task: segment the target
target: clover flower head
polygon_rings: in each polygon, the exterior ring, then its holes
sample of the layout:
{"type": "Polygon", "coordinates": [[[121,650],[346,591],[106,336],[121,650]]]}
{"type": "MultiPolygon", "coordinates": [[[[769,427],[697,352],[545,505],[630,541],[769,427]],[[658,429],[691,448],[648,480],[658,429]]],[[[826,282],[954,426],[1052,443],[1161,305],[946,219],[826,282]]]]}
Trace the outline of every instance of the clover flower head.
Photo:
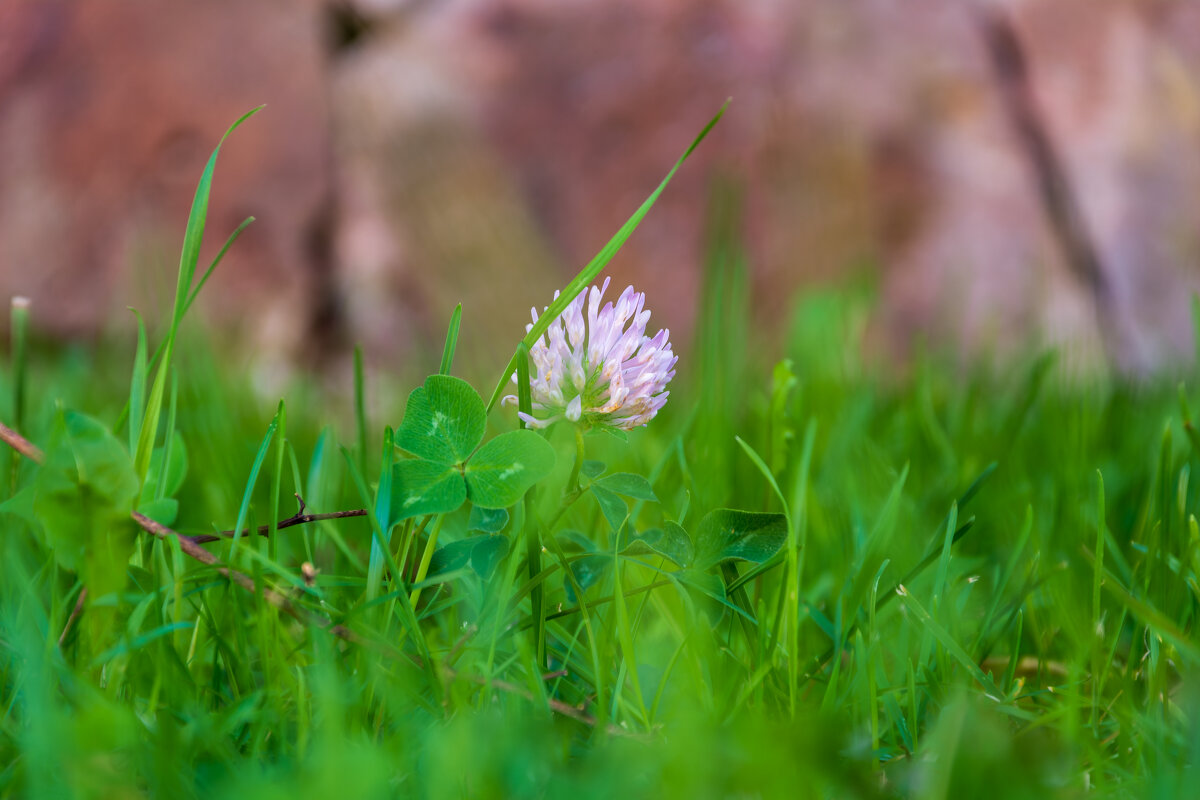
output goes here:
{"type": "MultiPolygon", "coordinates": [[[[519,416],[531,427],[542,428],[562,419],[590,426],[608,426],[627,431],[648,423],[668,399],[667,384],[674,376],[675,358],[666,328],[651,337],[645,333],[650,311],[644,310],[645,296],[629,285],[615,302],[601,303],[609,284],[607,277],[601,287],[582,290],[529,350],[535,370],[530,379],[533,415],[519,412],[519,416]]],[[[535,307],[527,333],[540,317],[535,307]]],[[[508,395],[503,402],[517,402],[516,395],[508,395]]]]}

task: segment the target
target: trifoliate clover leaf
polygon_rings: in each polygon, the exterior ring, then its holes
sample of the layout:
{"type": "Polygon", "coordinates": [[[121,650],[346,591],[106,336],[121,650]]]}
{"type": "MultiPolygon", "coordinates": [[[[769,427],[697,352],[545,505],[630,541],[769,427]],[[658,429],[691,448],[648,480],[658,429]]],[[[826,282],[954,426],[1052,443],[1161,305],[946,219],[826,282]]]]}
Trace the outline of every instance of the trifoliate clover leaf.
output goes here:
{"type": "Polygon", "coordinates": [[[516,430],[499,435],[482,446],[467,463],[464,470],[468,496],[475,506],[486,508],[505,508],[517,502],[532,485],[550,472],[555,462],[555,451],[540,435],[528,430],[516,430]]]}
{"type": "Polygon", "coordinates": [[[468,459],[482,440],[486,425],[485,407],[479,393],[465,381],[451,376],[434,375],[427,378],[424,385],[410,392],[403,421],[396,433],[395,443],[398,447],[426,461],[444,464],[460,464],[468,459]]]}

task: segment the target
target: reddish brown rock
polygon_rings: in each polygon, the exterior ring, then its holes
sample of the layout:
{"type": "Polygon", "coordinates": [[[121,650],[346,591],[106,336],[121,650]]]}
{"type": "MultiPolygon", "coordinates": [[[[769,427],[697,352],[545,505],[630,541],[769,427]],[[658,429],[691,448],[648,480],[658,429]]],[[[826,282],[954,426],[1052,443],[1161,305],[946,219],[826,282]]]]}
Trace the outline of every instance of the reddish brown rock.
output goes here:
{"type": "Polygon", "coordinates": [[[1032,0],[995,4],[1000,20],[1012,18],[1038,121],[1053,150],[1057,172],[1106,286],[1097,324],[1096,289],[1083,278],[1043,190],[1044,176],[1004,101],[1003,79],[990,61],[985,6],[945,2],[923,4],[919,12],[904,4],[678,2],[560,4],[513,0],[482,4],[480,36],[505,55],[482,94],[489,130],[519,169],[528,196],[569,261],[581,261],[650,188],[678,147],[726,94],[736,97],[731,112],[613,267],[620,280],[636,276],[652,297],[670,297],[665,316],[687,322],[702,250],[703,205],[714,173],[731,173],[745,183],[748,241],[761,321],[771,319],[798,285],[845,275],[874,263],[883,273],[883,295],[876,328],[890,348],[916,334],[956,343],[963,353],[1027,349],[1031,340],[1058,343],[1087,360],[1104,348],[1115,365],[1135,373],[1190,351],[1188,296],[1197,286],[1200,143],[1195,140],[1195,43],[1177,27],[1196,15],[1179,4],[1032,0]]]}
{"type": "Polygon", "coordinates": [[[459,368],[485,368],[489,379],[512,351],[522,333],[530,305],[547,303],[558,282],[543,232],[527,208],[517,188],[518,174],[479,129],[476,89],[463,73],[461,29],[452,11],[401,19],[375,28],[368,39],[345,50],[332,71],[338,210],[334,249],[346,323],[355,341],[383,363],[413,370],[436,368],[449,315],[458,302],[464,305],[463,335],[459,341],[459,368]]]}
{"type": "Polygon", "coordinates": [[[1137,372],[1190,351],[1189,303],[1200,249],[1200,12],[1191,4],[1153,0],[1014,0],[996,3],[682,0],[480,0],[469,4],[386,0],[181,4],[12,0],[0,13],[0,290],[33,294],[41,323],[63,333],[90,331],[133,297],[153,264],[158,299],[167,294],[191,190],[207,151],[228,122],[260,101],[270,106],[231,140],[218,168],[208,251],[247,213],[259,217],[213,285],[210,310],[222,325],[240,326],[275,352],[296,350],[334,327],[394,364],[432,361],[453,303],[465,303],[464,353],[493,361],[510,349],[528,313],[593,255],[654,187],[695,133],[731,95],[731,109],[611,266],[616,283],[636,283],[685,352],[705,253],[713,186],[738,183],[757,323],[780,321],[796,288],[876,269],[881,301],[872,330],[890,353],[917,334],[963,350],[1021,350],[1042,339],[1137,372]],[[989,51],[985,9],[1000,10],[1027,69],[1027,122],[989,51]],[[1031,123],[1053,158],[1035,155],[1031,123]]]}
{"type": "Polygon", "coordinates": [[[200,169],[225,128],[242,113],[264,102],[269,106],[228,142],[217,168],[203,261],[246,215],[257,217],[213,281],[207,309],[218,326],[245,331],[271,352],[292,351],[312,319],[315,294],[326,280],[329,262],[314,245],[330,203],[330,144],[319,7],[313,2],[77,3],[21,0],[4,4],[0,62],[0,293],[30,295],[39,327],[65,336],[95,333],[128,304],[150,311],[169,306],[184,225],[200,169]]]}

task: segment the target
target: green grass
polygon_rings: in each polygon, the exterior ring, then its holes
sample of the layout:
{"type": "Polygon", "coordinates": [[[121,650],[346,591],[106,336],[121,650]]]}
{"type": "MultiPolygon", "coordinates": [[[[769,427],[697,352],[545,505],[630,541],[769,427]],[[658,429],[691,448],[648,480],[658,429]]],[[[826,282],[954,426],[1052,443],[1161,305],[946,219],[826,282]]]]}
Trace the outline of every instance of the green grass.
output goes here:
{"type": "MultiPolygon", "coordinates": [[[[1200,452],[1188,409],[1198,401],[1190,374],[1133,384],[1112,378],[1080,379],[1048,355],[1006,367],[953,368],[935,352],[902,369],[865,361],[859,345],[871,295],[854,287],[800,297],[786,335],[775,341],[750,325],[744,266],[717,210],[696,340],[683,354],[665,411],[625,439],[550,429],[557,466],[504,512],[477,503],[405,518],[396,508],[398,472],[407,394],[425,379],[358,372],[353,392],[328,391],[301,375],[281,398],[261,398],[233,357],[181,322],[192,295],[182,291],[159,360],[147,335],[90,349],[31,343],[0,377],[0,412],[47,453],[43,466],[20,458],[0,491],[0,795],[18,797],[457,797],[461,796],[1200,797],[1196,612],[1200,490],[1189,478],[1200,452]],[[205,564],[175,535],[153,536],[127,516],[136,507],[186,536],[267,525],[268,536],[247,535],[203,545],[219,565],[205,564]],[[280,527],[295,511],[293,492],[316,514],[361,508],[365,515],[280,527]]],[[[471,310],[445,310],[450,330],[441,372],[452,371],[454,342],[471,336],[471,310]]],[[[492,409],[483,442],[518,427],[512,408],[492,409]]],[[[198,242],[180,276],[194,276],[198,242]]]]}
{"type": "MultiPolygon", "coordinates": [[[[323,785],[355,796],[666,793],[703,797],[750,793],[825,796],[1078,796],[1188,796],[1197,789],[1194,675],[1200,650],[1192,632],[1197,583],[1196,487],[1188,480],[1195,457],[1173,384],[1072,383],[1049,361],[995,375],[965,374],[922,361],[903,380],[866,367],[852,343],[865,301],[849,293],[811,296],[798,307],[796,331],[782,350],[798,380],[782,401],[764,364],[740,364],[742,391],[731,392],[702,367],[739,360],[745,331],[724,338],[728,351],[689,355],[665,412],[626,441],[599,439],[587,445],[611,470],[647,474],[660,502],[635,506],[638,528],[676,519],[689,529],[712,507],[789,511],[788,545],[781,563],[744,583],[744,613],[670,582],[644,593],[670,566],[654,556],[624,562],[615,603],[611,570],[580,595],[560,566],[578,553],[543,552],[541,577],[555,677],[541,681],[529,628],[531,587],[517,543],[486,578],[467,567],[435,578],[409,609],[407,587],[391,580],[367,602],[371,524],[359,519],[327,521],[239,540],[230,563],[312,612],[354,629],[362,641],[339,640],[318,624],[301,624],[160,540],[137,534],[125,586],[93,602],[57,646],[80,589],[79,577],[59,565],[34,527],[6,513],[0,619],[2,633],[4,793],[17,796],[108,795],[129,791],[174,796],[306,794],[323,785]],[[585,708],[582,721],[550,711],[549,700],[585,708]],[[303,561],[320,569],[312,589],[300,578],[303,561]]],[[[273,404],[246,391],[244,376],[184,349],[175,418],[189,458],[175,528],[189,534],[289,517],[294,490],[318,513],[364,506],[334,442],[356,435],[350,418],[321,441],[320,403],[289,409],[286,436],[273,404]],[[243,492],[257,459],[261,462],[253,491],[243,492]]],[[[85,355],[42,355],[29,380],[29,437],[48,441],[56,403],[114,419],[123,397],[119,380],[97,392],[85,355]]],[[[602,544],[611,531],[595,502],[585,496],[556,524],[602,544]]],[[[441,543],[466,537],[467,513],[455,512],[440,526],[441,543]]],[[[413,532],[406,552],[399,570],[412,578],[424,534],[413,532]]],[[[567,430],[550,435],[567,465],[574,444],[567,430]]],[[[495,431],[515,426],[503,410],[490,418],[495,431]]],[[[532,502],[546,507],[556,491],[552,484],[532,502]]],[[[24,462],[18,482],[32,482],[36,467],[24,462]]],[[[403,418],[399,393],[385,419],[403,418]]],[[[208,546],[224,560],[228,545],[208,546]]]]}

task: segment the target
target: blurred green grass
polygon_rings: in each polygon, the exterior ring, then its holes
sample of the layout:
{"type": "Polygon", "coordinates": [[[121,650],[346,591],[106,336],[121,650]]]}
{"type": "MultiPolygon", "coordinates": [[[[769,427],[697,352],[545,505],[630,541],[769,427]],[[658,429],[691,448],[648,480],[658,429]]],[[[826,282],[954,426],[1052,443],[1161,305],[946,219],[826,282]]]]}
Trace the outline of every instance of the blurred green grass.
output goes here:
{"type": "MultiPolygon", "coordinates": [[[[14,336],[14,356],[0,373],[0,413],[47,453],[43,466],[14,455],[0,475],[0,795],[13,797],[606,796],[956,797],[1199,796],[1195,620],[1200,542],[1190,470],[1200,450],[1188,373],[1130,382],[1113,375],[1082,376],[1045,353],[1016,364],[965,366],[932,349],[901,368],[865,358],[861,335],[873,301],[869,288],[850,286],[801,296],[782,342],[756,326],[730,206],[715,205],[695,340],[680,361],[669,404],[650,426],[624,437],[586,436],[585,490],[575,491],[573,431],[551,428],[559,468],[504,514],[467,508],[387,526],[392,433],[421,374],[357,373],[346,388],[298,373],[270,397],[230,347],[181,322],[197,267],[206,191],[200,191],[187,232],[174,313],[164,336],[55,346],[14,336]],[[745,561],[697,564],[674,549],[625,549],[624,515],[636,531],[703,531],[710,512],[724,508],[777,515],[724,514],[726,528],[767,522],[776,539],[739,550],[745,561]],[[131,503],[187,536],[268,524],[269,535],[218,541],[201,553],[128,518],[131,503]],[[372,508],[371,518],[327,519],[277,530],[295,492],[313,513],[372,508]],[[607,496],[589,482],[605,471],[646,477],[618,479],[607,496]],[[158,338],[167,341],[157,371],[147,357],[158,338]]],[[[657,194],[584,271],[597,273],[657,194]]],[[[493,433],[516,427],[514,412],[499,407],[488,420],[493,433]]],[[[460,336],[472,336],[468,308],[460,336]]]]}
{"type": "MultiPolygon", "coordinates": [[[[801,297],[787,339],[776,353],[751,326],[736,260],[711,265],[701,333],[660,417],[624,442],[598,438],[590,455],[617,469],[650,475],[663,509],[642,512],[690,524],[715,506],[777,511],[781,503],[734,437],[739,436],[770,465],[803,542],[795,614],[782,616],[786,569],[777,568],[745,584],[759,623],[746,629],[722,607],[671,587],[629,596],[637,653],[623,653],[606,582],[589,589],[588,630],[580,613],[551,621],[551,651],[568,674],[540,681],[522,625],[529,603],[503,603],[519,585],[513,554],[489,581],[469,574],[427,591],[419,612],[427,649],[453,667],[436,693],[425,670],[296,623],[158,542],[141,540],[126,590],[109,599],[120,633],[102,647],[82,628],[56,644],[80,588],[25,525],[6,514],[0,612],[1,790],[5,796],[595,796],[1032,797],[1197,795],[1194,609],[1200,548],[1190,470],[1198,455],[1186,429],[1177,381],[1071,377],[1049,356],[1013,366],[963,370],[931,353],[901,374],[868,366],[857,343],[870,294],[848,288],[801,297]],[[587,706],[598,722],[590,726],[547,710],[545,695],[587,706]],[[935,561],[887,603],[887,592],[929,553],[935,561]],[[970,530],[945,550],[951,510],[970,530]],[[1098,596],[1094,556],[1102,531],[1106,547],[1098,596]],[[793,388],[782,371],[771,373],[777,357],[790,358],[793,388]],[[630,669],[637,669],[643,700],[631,696],[630,669]],[[491,677],[512,687],[489,691],[476,681],[491,677]],[[177,616],[197,626],[162,631],[177,616]],[[982,474],[977,494],[953,507],[982,474]]],[[[190,461],[176,528],[187,534],[233,527],[248,472],[276,403],[255,393],[248,375],[191,334],[180,350],[178,424],[190,461]]],[[[58,405],[115,421],[127,394],[129,343],[33,350],[26,435],[44,442],[58,405]]],[[[335,458],[312,459],[320,431],[337,415],[332,439],[353,441],[353,417],[339,393],[300,375],[286,390],[288,457],[281,461],[283,496],[295,489],[319,512],[362,505],[335,458]]],[[[260,581],[315,563],[322,603],[344,612],[357,604],[364,578],[335,540],[365,564],[370,536],[366,522],[352,519],[290,529],[240,563],[260,581]]],[[[401,420],[405,379],[366,375],[378,412],[369,421],[369,452],[378,451],[378,428],[401,420]]],[[[350,615],[396,647],[409,645],[376,605],[350,615]]],[[[268,456],[252,502],[252,524],[267,520],[276,461],[268,456]]],[[[596,530],[599,511],[581,502],[566,527],[596,530]]],[[[626,590],[659,578],[650,564],[625,568],[626,590]]],[[[570,605],[560,575],[546,583],[551,610],[570,605]]],[[[466,519],[449,518],[443,541],[466,535],[466,519]]],[[[514,424],[501,409],[490,420],[498,430],[514,424]]],[[[554,432],[550,441],[569,452],[566,432],[554,432]]]]}

